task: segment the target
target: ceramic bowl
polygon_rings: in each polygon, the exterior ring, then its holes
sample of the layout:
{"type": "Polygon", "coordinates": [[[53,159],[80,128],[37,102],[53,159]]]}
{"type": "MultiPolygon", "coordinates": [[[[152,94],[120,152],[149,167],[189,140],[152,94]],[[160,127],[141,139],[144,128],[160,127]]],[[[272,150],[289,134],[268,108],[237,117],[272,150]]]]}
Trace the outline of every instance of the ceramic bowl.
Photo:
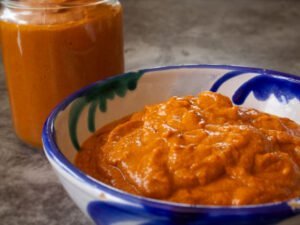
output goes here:
{"type": "Polygon", "coordinates": [[[43,142],[46,155],[64,187],[70,196],[82,211],[96,224],[123,224],[138,225],[155,224],[159,225],[168,224],[273,224],[300,224],[300,217],[296,215],[300,212],[300,199],[294,199],[287,201],[275,203],[236,207],[179,204],[132,195],[114,188],[94,179],[73,166],[74,158],[82,142],[104,125],[141,109],[146,105],[164,101],[173,96],[195,95],[201,91],[208,90],[219,92],[230,97],[235,104],[255,108],[262,111],[286,117],[300,123],[300,77],[270,70],[234,66],[214,65],[184,65],[140,70],[120,75],[104,81],[97,82],[73,94],[56,107],[46,122],[43,133],[43,142]]]}

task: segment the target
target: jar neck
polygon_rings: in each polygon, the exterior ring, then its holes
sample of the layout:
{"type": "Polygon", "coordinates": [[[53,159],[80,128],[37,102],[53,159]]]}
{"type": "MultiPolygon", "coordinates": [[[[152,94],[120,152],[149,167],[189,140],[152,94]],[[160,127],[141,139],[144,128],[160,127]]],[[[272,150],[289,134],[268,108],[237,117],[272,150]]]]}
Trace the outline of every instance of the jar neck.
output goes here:
{"type": "Polygon", "coordinates": [[[118,0],[84,0],[86,1],[78,0],[39,0],[41,1],[33,0],[4,0],[0,3],[5,7],[7,8],[24,9],[28,9],[32,10],[37,9],[37,10],[42,9],[67,9],[81,7],[85,7],[97,5],[102,4],[113,4],[118,2],[118,0]]]}

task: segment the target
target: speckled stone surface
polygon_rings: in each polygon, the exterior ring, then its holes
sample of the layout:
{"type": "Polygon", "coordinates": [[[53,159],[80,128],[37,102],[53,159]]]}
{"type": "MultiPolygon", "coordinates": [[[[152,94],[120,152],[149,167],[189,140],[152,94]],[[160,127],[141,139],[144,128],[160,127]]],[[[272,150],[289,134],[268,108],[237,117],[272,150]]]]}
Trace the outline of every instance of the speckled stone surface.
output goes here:
{"type": "MultiPolygon", "coordinates": [[[[233,0],[229,1],[219,0],[123,0],[125,11],[125,42],[126,64],[127,70],[160,65],[190,63],[235,64],[269,68],[295,74],[300,74],[300,0],[233,0]]],[[[3,71],[1,63],[0,71],[0,224],[11,225],[19,224],[26,225],[81,225],[90,223],[68,197],[56,178],[42,152],[30,148],[21,143],[16,137],[13,131],[7,94],[5,86],[3,71]]]]}

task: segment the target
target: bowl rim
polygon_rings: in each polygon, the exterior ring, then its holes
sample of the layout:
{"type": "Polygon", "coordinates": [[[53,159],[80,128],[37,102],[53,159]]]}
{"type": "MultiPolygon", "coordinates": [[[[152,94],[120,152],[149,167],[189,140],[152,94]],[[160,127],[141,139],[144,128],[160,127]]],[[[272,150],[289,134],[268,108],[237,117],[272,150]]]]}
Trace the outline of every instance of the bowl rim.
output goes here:
{"type": "MultiPolygon", "coordinates": [[[[228,205],[230,206],[214,205],[195,205],[158,200],[146,197],[131,194],[108,185],[91,177],[79,169],[68,160],[60,150],[56,142],[56,138],[54,124],[57,115],[62,111],[72,102],[76,99],[83,96],[91,87],[104,84],[108,81],[128,76],[133,72],[129,71],[106,79],[97,81],[84,87],[70,95],[58,104],[52,111],[48,117],[44,125],[42,135],[42,140],[45,153],[49,161],[51,160],[74,179],[79,180],[85,184],[92,187],[128,202],[135,204],[147,205],[156,208],[163,208],[188,212],[190,211],[194,212],[206,210],[241,210],[255,210],[255,212],[270,211],[286,209],[287,206],[291,209],[288,203],[292,201],[299,201],[300,197],[278,202],[270,203],[248,205],[236,206],[228,205]]],[[[259,73],[267,75],[274,75],[300,82],[300,76],[268,69],[264,69],[252,67],[231,65],[215,64],[183,64],[181,65],[174,65],[158,67],[136,70],[144,73],[153,72],[176,69],[195,69],[199,68],[204,69],[218,69],[239,70],[247,72],[259,73]]]]}

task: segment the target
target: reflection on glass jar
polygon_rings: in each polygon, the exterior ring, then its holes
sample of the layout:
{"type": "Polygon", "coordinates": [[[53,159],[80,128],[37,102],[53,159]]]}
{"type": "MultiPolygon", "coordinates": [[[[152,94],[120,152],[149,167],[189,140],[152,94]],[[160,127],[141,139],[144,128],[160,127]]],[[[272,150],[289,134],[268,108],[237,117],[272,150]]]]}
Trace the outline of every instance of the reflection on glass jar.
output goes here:
{"type": "Polygon", "coordinates": [[[43,123],[53,107],[69,94],[90,83],[116,74],[122,73],[124,69],[122,23],[122,9],[118,0],[89,0],[85,1],[71,0],[45,0],[41,1],[31,0],[5,0],[3,4],[1,19],[3,51],[3,57],[13,119],[16,133],[26,143],[36,147],[41,147],[41,134],[43,123]]]}

